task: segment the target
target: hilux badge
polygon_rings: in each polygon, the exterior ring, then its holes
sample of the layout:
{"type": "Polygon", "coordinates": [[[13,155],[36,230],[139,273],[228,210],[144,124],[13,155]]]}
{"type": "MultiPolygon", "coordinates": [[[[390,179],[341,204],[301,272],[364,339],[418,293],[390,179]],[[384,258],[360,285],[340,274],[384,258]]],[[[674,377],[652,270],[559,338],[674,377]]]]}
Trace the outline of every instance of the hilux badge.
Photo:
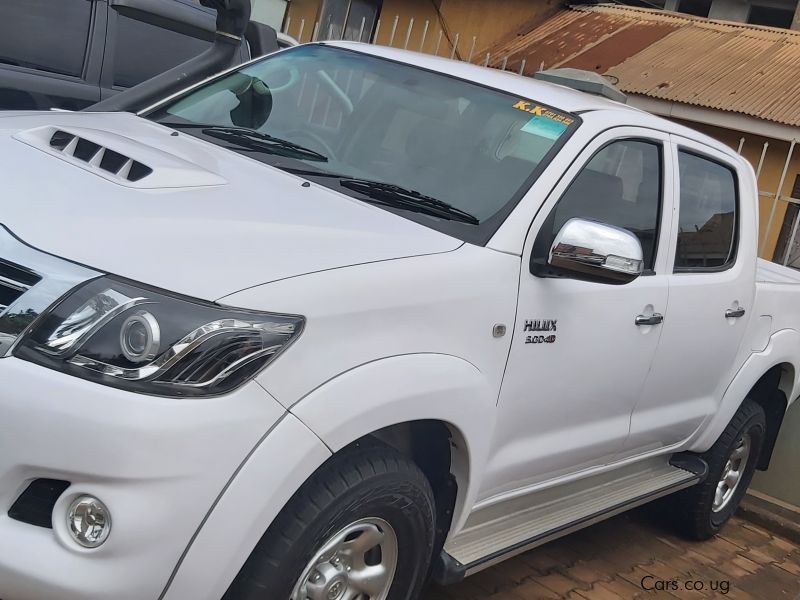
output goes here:
{"type": "MultiPolygon", "coordinates": [[[[557,330],[557,319],[544,319],[542,320],[525,320],[523,332],[553,332],[557,330]]],[[[545,344],[554,343],[556,339],[556,334],[549,335],[526,335],[525,344],[545,344]]]]}
{"type": "Polygon", "coordinates": [[[557,319],[547,319],[545,320],[526,320],[524,326],[524,331],[556,331],[557,327],[557,319]]]}

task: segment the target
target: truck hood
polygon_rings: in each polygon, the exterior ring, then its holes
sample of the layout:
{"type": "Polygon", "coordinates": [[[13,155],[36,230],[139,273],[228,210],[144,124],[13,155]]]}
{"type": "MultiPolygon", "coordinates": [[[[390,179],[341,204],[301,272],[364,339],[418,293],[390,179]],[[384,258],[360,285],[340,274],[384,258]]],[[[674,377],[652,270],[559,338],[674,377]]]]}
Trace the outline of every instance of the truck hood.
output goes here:
{"type": "Polygon", "coordinates": [[[357,264],[450,251],[462,245],[460,241],[406,219],[217,146],[126,113],[12,113],[0,117],[0,171],[3,188],[0,198],[0,223],[25,242],[39,249],[97,269],[207,300],[217,299],[248,287],[303,274],[357,264]]]}

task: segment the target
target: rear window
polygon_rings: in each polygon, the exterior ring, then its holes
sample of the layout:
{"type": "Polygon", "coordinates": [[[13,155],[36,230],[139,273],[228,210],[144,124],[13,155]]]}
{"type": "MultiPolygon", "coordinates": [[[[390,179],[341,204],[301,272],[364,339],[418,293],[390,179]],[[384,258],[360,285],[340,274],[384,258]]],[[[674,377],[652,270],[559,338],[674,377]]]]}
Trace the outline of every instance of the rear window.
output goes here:
{"type": "Polygon", "coordinates": [[[87,49],[93,3],[86,0],[0,0],[2,4],[2,18],[0,22],[0,62],[7,64],[77,77],[81,75],[87,49]]]}
{"type": "Polygon", "coordinates": [[[680,192],[679,225],[675,262],[675,271],[704,271],[724,269],[732,265],[735,259],[735,249],[737,222],[737,190],[735,174],[731,169],[715,161],[684,151],[679,151],[680,192]]]}

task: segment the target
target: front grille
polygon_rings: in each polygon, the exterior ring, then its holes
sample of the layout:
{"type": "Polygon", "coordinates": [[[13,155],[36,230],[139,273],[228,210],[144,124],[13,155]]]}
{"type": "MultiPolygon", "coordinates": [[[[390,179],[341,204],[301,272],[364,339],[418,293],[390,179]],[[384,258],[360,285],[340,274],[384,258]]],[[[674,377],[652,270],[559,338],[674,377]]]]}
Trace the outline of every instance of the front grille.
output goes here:
{"type": "Polygon", "coordinates": [[[41,277],[35,273],[12,263],[0,260],[0,314],[31,287],[40,281],[41,277]]]}

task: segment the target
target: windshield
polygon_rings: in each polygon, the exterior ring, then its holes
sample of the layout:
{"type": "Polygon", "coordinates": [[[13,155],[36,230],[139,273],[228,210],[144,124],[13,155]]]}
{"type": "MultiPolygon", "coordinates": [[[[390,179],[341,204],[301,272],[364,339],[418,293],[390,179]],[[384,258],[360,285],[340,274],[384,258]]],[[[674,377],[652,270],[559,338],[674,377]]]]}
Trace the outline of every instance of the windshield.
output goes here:
{"type": "Polygon", "coordinates": [[[471,242],[484,244],[579,122],[577,117],[536,102],[443,74],[341,48],[322,45],[304,45],[272,55],[200,87],[150,114],[149,118],[352,196],[471,242]]]}

